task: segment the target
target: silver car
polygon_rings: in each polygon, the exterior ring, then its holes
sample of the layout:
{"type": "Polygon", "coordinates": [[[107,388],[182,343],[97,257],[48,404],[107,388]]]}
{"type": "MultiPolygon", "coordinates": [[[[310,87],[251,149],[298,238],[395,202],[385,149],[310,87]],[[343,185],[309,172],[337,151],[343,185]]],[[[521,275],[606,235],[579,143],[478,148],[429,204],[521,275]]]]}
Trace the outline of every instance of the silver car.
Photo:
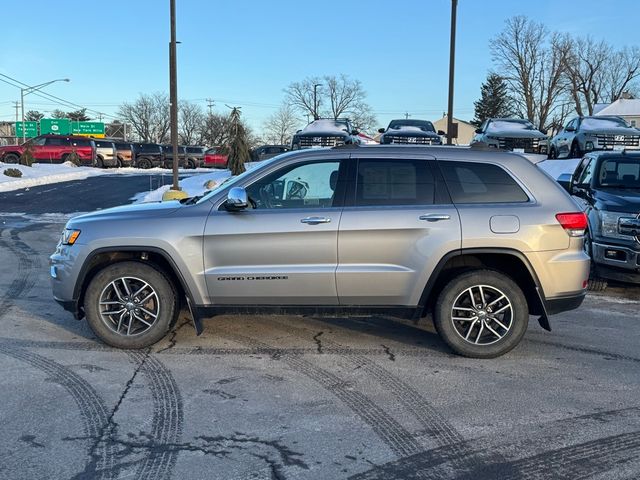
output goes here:
{"type": "Polygon", "coordinates": [[[503,149],[520,153],[547,153],[547,138],[546,131],[539,131],[529,120],[508,118],[489,118],[476,131],[470,145],[478,144],[482,144],[490,147],[503,149]]]}
{"type": "Polygon", "coordinates": [[[640,150],[640,130],[629,126],[624,119],[614,116],[592,116],[590,117],[576,117],[569,121],[566,125],[550,142],[548,155],[550,159],[563,158],[581,158],[586,153],[599,150],[640,150]]]}
{"type": "Polygon", "coordinates": [[[230,180],[201,198],[112,208],[74,218],[67,223],[50,264],[54,298],[78,318],[85,316],[94,332],[109,345],[125,348],[144,348],[163,338],[176,320],[181,303],[188,306],[199,334],[203,318],[223,313],[383,314],[418,319],[430,313],[440,336],[457,353],[473,357],[496,357],[515,347],[525,333],[530,313],[537,316],[542,327],[549,329],[548,315],[579,307],[584,297],[589,271],[589,259],[582,249],[587,218],[568,195],[554,180],[521,155],[506,153],[460,148],[396,146],[351,146],[284,153],[230,180]]]}

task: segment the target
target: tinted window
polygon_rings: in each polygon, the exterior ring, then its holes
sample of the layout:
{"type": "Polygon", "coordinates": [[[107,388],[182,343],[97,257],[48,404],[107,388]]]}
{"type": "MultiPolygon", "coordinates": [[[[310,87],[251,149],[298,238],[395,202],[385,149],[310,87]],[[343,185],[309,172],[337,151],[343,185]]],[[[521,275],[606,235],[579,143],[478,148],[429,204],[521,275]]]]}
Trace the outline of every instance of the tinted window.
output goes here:
{"type": "Polygon", "coordinates": [[[139,151],[142,153],[158,153],[160,150],[160,146],[155,144],[140,144],[139,147],[139,151]]]}
{"type": "Polygon", "coordinates": [[[247,187],[248,196],[256,203],[256,209],[274,209],[297,208],[327,208],[333,206],[334,194],[336,189],[340,162],[336,160],[331,161],[313,162],[284,167],[247,187]]]}
{"type": "Polygon", "coordinates": [[[131,145],[130,144],[122,143],[116,143],[115,145],[117,150],[129,150],[131,149],[131,145]]]}
{"type": "Polygon", "coordinates": [[[440,165],[452,199],[454,203],[493,203],[524,202],[528,201],[528,196],[506,171],[495,165],[481,163],[461,162],[452,162],[440,161],[440,165]]]}
{"type": "Polygon", "coordinates": [[[83,147],[90,147],[91,145],[91,140],[73,140],[72,143],[74,146],[83,147]]]}
{"type": "Polygon", "coordinates": [[[58,137],[50,137],[46,139],[46,145],[51,146],[59,146],[68,145],[68,140],[64,138],[58,137]]]}
{"type": "Polygon", "coordinates": [[[355,206],[371,206],[418,205],[433,204],[435,187],[433,177],[428,162],[423,160],[360,160],[358,166],[355,206]]]}
{"type": "Polygon", "coordinates": [[[640,158],[620,157],[618,158],[609,158],[602,161],[598,173],[598,181],[600,186],[605,187],[629,187],[636,188],[640,187],[640,158]]]}
{"type": "Polygon", "coordinates": [[[591,160],[587,160],[587,163],[585,167],[582,171],[577,179],[577,184],[590,184],[593,174],[593,170],[595,161],[591,160]]]}
{"type": "Polygon", "coordinates": [[[35,138],[35,139],[25,142],[29,144],[30,144],[34,146],[40,146],[45,145],[46,138],[35,138]]]}

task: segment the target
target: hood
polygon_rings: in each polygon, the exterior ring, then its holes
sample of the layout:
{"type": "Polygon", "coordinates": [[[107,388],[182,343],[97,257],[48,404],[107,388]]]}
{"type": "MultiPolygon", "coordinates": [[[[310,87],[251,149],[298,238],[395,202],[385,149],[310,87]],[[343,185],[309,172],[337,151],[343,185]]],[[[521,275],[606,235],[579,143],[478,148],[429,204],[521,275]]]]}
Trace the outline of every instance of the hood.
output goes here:
{"type": "Polygon", "coordinates": [[[346,131],[342,130],[334,130],[336,131],[328,130],[323,131],[321,130],[314,130],[312,131],[302,131],[294,135],[295,138],[302,137],[337,137],[341,136],[343,137],[347,137],[350,135],[346,131]]]}
{"type": "Polygon", "coordinates": [[[594,193],[596,200],[603,206],[602,210],[629,213],[636,215],[640,212],[640,189],[612,189],[605,189],[595,190],[594,193]]]}
{"type": "Polygon", "coordinates": [[[488,131],[485,135],[489,137],[497,137],[525,139],[532,138],[545,139],[548,137],[541,132],[536,130],[524,130],[496,129],[488,131]]]}
{"type": "Polygon", "coordinates": [[[73,225],[80,223],[99,221],[138,218],[143,218],[153,216],[167,215],[185,206],[175,199],[174,201],[156,202],[127,205],[100,210],[90,213],[81,215],[73,218],[69,221],[69,225],[73,225]]]}
{"type": "Polygon", "coordinates": [[[619,135],[636,136],[640,136],[640,130],[630,127],[614,127],[612,128],[581,128],[580,133],[591,135],[601,134],[610,135],[619,135]]]}
{"type": "Polygon", "coordinates": [[[431,131],[426,131],[416,127],[407,126],[397,129],[388,129],[382,134],[383,136],[390,135],[388,136],[409,137],[439,137],[438,133],[431,131]]]}

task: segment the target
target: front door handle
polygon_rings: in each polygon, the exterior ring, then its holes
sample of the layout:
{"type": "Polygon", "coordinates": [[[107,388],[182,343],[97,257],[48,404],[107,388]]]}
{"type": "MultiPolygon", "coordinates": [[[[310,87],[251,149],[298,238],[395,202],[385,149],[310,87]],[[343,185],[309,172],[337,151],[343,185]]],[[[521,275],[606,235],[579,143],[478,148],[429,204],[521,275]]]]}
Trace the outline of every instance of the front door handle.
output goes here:
{"type": "Polygon", "coordinates": [[[331,222],[331,218],[325,217],[312,216],[310,217],[306,217],[300,220],[301,222],[306,224],[315,225],[323,223],[329,223],[331,222]]]}
{"type": "Polygon", "coordinates": [[[424,214],[426,215],[422,215],[418,218],[421,220],[432,222],[444,220],[448,220],[451,218],[450,215],[444,214],[424,214]]]}

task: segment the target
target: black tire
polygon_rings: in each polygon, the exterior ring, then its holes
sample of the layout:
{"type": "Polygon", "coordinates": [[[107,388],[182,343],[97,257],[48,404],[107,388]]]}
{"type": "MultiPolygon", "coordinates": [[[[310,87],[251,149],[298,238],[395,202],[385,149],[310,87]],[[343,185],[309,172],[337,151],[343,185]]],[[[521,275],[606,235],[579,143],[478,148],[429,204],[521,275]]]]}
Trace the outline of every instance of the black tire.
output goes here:
{"type": "Polygon", "coordinates": [[[95,164],[96,168],[105,168],[104,161],[102,157],[98,156],[96,158],[95,164]]]}
{"type": "Polygon", "coordinates": [[[143,169],[150,169],[152,166],[152,162],[147,158],[140,158],[137,163],[137,167],[143,169]]]}
{"type": "Polygon", "coordinates": [[[582,158],[582,153],[579,147],[578,142],[574,141],[571,146],[568,159],[569,158],[582,158]]]}
{"type": "Polygon", "coordinates": [[[4,163],[9,163],[14,164],[19,163],[20,158],[18,155],[11,153],[7,154],[6,154],[3,159],[4,163]]]}
{"type": "Polygon", "coordinates": [[[195,161],[191,159],[187,159],[185,163],[185,168],[190,169],[195,169],[196,167],[195,161]]]}
{"type": "Polygon", "coordinates": [[[593,260],[591,241],[590,235],[589,231],[585,232],[584,247],[585,253],[591,258],[589,278],[587,288],[589,291],[600,292],[605,291],[608,285],[607,280],[600,277],[597,272],[597,268],[593,260]]]}
{"type": "Polygon", "coordinates": [[[88,323],[94,333],[107,344],[118,348],[131,349],[140,349],[154,344],[164,337],[177,319],[179,308],[178,296],[174,285],[161,271],[150,264],[134,261],[127,261],[110,265],[99,271],[91,280],[85,293],[84,302],[84,309],[88,323]],[[132,318],[135,314],[133,309],[136,304],[127,295],[121,278],[128,278],[129,289],[133,290],[145,283],[149,286],[141,295],[147,295],[150,290],[154,295],[146,303],[140,304],[140,310],[151,309],[157,314],[155,318],[135,310],[149,322],[150,326],[132,318]],[[126,311],[122,315],[129,316],[116,325],[115,320],[116,315],[105,315],[110,309],[121,307],[126,311]],[[126,300],[126,305],[133,303],[132,307],[127,307],[114,296],[109,294],[113,289],[114,282],[120,286],[117,288],[126,300]],[[101,298],[115,301],[118,305],[100,305],[101,298]],[[127,321],[132,324],[130,335],[126,335],[127,321]]]}
{"type": "Polygon", "coordinates": [[[551,147],[548,154],[548,159],[557,159],[557,153],[555,148],[553,147],[551,147]]]}
{"type": "Polygon", "coordinates": [[[434,311],[434,323],[437,331],[445,343],[455,352],[463,356],[475,358],[494,358],[509,352],[519,343],[527,329],[529,312],[526,299],[520,287],[509,277],[499,272],[491,270],[475,270],[455,276],[444,288],[438,298],[434,311]],[[464,321],[454,321],[453,309],[456,305],[460,306],[466,300],[475,312],[458,310],[457,318],[466,317],[464,321]],[[481,304],[481,294],[487,302],[476,313],[475,309],[481,304]],[[474,298],[475,306],[471,302],[470,288],[474,298]],[[498,310],[503,310],[502,317],[498,319],[498,310]],[[468,340],[462,336],[467,331],[468,340]],[[507,300],[499,300],[501,294],[507,300]],[[475,337],[481,341],[472,342],[475,337]],[[483,286],[482,293],[477,287],[483,286]]]}

